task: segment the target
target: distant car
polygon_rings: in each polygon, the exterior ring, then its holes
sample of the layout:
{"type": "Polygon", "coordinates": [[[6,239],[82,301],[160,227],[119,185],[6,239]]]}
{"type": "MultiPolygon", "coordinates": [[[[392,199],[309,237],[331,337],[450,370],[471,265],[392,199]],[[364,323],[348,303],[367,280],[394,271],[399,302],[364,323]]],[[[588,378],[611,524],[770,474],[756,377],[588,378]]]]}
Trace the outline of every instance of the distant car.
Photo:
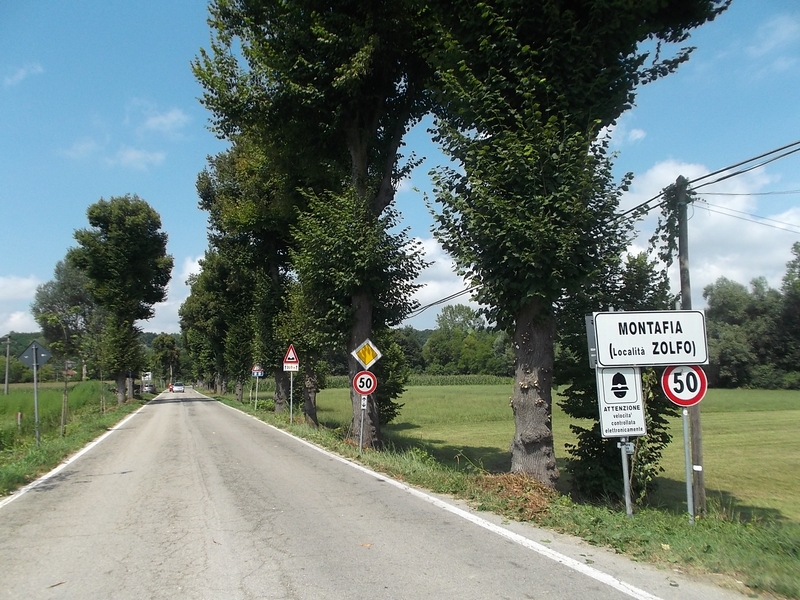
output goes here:
{"type": "Polygon", "coordinates": [[[145,383],[142,389],[143,392],[146,393],[155,394],[156,392],[156,388],[154,384],[152,383],[145,383]]]}
{"type": "Polygon", "coordinates": [[[182,393],[185,391],[185,387],[183,382],[174,382],[172,386],[172,391],[177,393],[178,392],[182,393]]]}

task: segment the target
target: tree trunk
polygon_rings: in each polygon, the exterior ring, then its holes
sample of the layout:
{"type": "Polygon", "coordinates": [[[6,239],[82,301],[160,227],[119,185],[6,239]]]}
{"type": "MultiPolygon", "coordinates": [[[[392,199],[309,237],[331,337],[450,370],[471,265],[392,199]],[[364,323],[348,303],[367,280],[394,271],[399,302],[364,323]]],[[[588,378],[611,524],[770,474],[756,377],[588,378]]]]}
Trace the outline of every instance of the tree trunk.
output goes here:
{"type": "Polygon", "coordinates": [[[511,404],[515,420],[515,434],[510,447],[512,462],[510,471],[527,473],[549,487],[554,487],[559,475],[555,458],[551,419],[552,409],[552,378],[553,372],[555,323],[550,307],[541,301],[533,301],[521,309],[517,315],[514,335],[515,375],[511,404]]]}
{"type": "Polygon", "coordinates": [[[273,397],[274,401],[274,413],[282,413],[287,409],[290,390],[290,377],[288,372],[283,371],[282,365],[275,369],[275,375],[276,389],[273,397]]]}
{"type": "Polygon", "coordinates": [[[118,404],[122,404],[125,402],[126,386],[126,372],[121,372],[116,375],[116,392],[118,404]]]}
{"type": "MultiPolygon", "coordinates": [[[[354,309],[354,321],[348,346],[348,371],[351,384],[355,376],[363,368],[352,355],[352,351],[370,337],[372,328],[372,304],[366,292],[352,296],[352,302],[354,309]]],[[[367,397],[367,405],[363,422],[363,447],[380,449],[383,442],[380,429],[378,407],[373,394],[367,397]]],[[[362,422],[361,395],[355,391],[351,385],[350,389],[353,418],[351,430],[357,440],[360,435],[362,422]]]]}
{"type": "Polygon", "coordinates": [[[242,402],[243,392],[243,384],[241,380],[237,380],[235,384],[235,397],[237,401],[241,403],[242,402]]]}
{"type": "Polygon", "coordinates": [[[304,408],[303,410],[306,424],[317,429],[319,425],[317,415],[316,400],[316,396],[319,389],[317,383],[317,378],[313,372],[306,372],[304,379],[304,408]]]}

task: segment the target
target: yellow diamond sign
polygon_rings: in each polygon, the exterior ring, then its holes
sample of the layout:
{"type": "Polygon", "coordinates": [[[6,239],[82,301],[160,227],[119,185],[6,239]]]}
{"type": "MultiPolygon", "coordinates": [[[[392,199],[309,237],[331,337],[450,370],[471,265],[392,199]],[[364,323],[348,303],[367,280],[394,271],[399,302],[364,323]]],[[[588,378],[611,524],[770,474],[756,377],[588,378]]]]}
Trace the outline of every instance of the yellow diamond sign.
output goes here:
{"type": "Polygon", "coordinates": [[[365,369],[368,369],[383,356],[375,345],[368,339],[355,349],[352,354],[360,363],[365,369]]]}

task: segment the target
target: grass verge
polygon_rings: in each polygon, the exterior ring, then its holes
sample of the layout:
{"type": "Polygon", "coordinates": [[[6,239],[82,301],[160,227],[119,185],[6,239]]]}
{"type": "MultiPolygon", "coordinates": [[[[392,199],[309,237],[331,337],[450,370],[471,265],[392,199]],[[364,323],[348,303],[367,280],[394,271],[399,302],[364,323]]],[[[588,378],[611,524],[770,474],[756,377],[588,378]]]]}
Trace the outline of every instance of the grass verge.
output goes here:
{"type": "MultiPolygon", "coordinates": [[[[104,413],[100,407],[100,382],[87,382],[76,385],[70,397],[70,413],[65,432],[65,437],[60,437],[58,426],[44,427],[37,447],[31,426],[25,428],[21,434],[15,437],[13,445],[7,445],[0,452],[0,496],[7,495],[52,469],[128,415],[142,406],[142,401],[133,401],[122,405],[110,404],[104,413]]],[[[60,404],[60,390],[58,400],[60,404]]]]}

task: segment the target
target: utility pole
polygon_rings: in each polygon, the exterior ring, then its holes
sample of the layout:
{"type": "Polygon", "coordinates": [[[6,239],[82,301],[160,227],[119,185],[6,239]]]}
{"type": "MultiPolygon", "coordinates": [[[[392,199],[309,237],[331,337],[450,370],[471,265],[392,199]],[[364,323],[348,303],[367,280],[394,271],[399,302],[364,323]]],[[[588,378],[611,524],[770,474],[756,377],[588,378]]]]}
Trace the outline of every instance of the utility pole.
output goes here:
{"type": "MultiPolygon", "coordinates": [[[[681,290],[681,310],[692,310],[688,248],[687,189],[688,181],[684,176],[679,176],[676,181],[678,221],[678,247],[681,290]]],[[[697,404],[688,408],[690,425],[694,506],[698,514],[704,514],[706,510],[706,492],[704,480],[702,438],[700,406],[697,404]]]]}
{"type": "Polygon", "coordinates": [[[4,395],[9,395],[9,371],[10,349],[10,333],[6,340],[6,355],[5,372],[4,395]]]}

